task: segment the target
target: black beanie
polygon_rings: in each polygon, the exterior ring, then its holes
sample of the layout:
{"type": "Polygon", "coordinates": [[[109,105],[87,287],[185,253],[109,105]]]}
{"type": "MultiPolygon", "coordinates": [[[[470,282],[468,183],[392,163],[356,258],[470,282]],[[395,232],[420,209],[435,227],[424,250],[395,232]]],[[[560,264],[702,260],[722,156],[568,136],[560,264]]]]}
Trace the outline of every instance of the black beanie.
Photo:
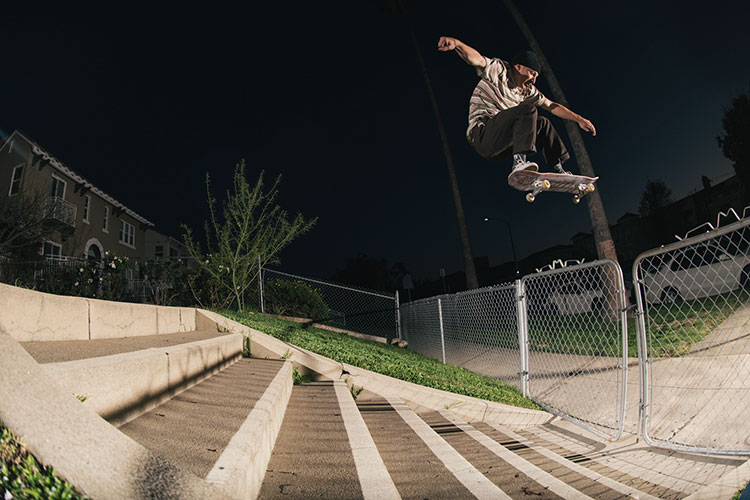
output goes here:
{"type": "Polygon", "coordinates": [[[528,51],[522,51],[515,55],[511,62],[512,65],[519,64],[530,68],[538,73],[542,70],[538,59],[535,52],[526,50],[528,51]]]}

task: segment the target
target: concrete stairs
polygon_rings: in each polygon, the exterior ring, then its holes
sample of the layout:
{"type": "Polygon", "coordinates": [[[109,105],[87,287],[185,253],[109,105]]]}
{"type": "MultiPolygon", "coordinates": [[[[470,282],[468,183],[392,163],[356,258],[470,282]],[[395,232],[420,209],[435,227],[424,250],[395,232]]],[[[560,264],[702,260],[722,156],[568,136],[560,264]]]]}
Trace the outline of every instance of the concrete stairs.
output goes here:
{"type": "MultiPolygon", "coordinates": [[[[564,419],[509,407],[493,412],[489,406],[481,413],[471,412],[466,405],[431,404],[440,391],[415,389],[399,390],[401,382],[383,385],[383,377],[343,366],[252,331],[254,358],[245,358],[229,353],[224,359],[207,363],[202,373],[192,373],[160,392],[164,397],[156,398],[148,391],[142,391],[145,404],[134,401],[126,411],[113,412],[109,421],[122,433],[170,465],[165,470],[181,470],[202,480],[214,498],[311,499],[512,499],[729,498],[717,484],[726,476],[747,467],[741,458],[698,456],[652,449],[630,434],[616,443],[602,441],[564,419]],[[292,364],[317,378],[315,382],[292,386],[292,364]],[[354,398],[350,386],[368,380],[376,381],[354,398]]],[[[216,343],[242,340],[211,328],[169,335],[118,339],[20,343],[41,364],[43,372],[54,376],[70,372],[129,362],[166,350],[171,363],[181,363],[174,353],[177,348],[199,354],[216,343]]],[[[84,403],[102,415],[108,412],[97,409],[98,393],[84,403]]],[[[147,492],[150,498],[173,498],[162,489],[147,492]]]]}

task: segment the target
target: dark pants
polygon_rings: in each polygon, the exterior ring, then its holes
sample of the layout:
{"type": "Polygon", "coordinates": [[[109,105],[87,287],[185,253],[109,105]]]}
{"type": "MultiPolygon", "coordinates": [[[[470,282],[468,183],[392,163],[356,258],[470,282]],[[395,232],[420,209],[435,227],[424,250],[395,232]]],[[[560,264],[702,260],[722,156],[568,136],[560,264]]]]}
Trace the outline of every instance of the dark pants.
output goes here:
{"type": "Polygon", "coordinates": [[[551,167],[560,162],[567,161],[569,155],[560,137],[549,120],[543,116],[539,116],[536,106],[529,104],[523,104],[501,112],[486,121],[484,125],[475,126],[472,130],[470,136],[470,141],[475,150],[484,158],[493,161],[500,160],[513,154],[520,153],[531,154],[537,151],[537,144],[541,149],[547,164],[551,167]]]}

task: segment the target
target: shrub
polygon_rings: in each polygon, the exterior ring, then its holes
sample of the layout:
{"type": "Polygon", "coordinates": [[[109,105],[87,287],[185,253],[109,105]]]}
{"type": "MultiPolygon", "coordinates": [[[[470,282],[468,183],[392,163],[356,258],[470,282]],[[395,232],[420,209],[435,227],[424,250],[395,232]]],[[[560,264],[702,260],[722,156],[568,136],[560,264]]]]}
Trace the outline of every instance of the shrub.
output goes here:
{"type": "Polygon", "coordinates": [[[4,499],[33,499],[76,500],[85,498],[78,493],[71,484],[57,476],[52,467],[40,464],[32,455],[28,453],[24,445],[0,422],[0,457],[2,461],[0,465],[0,492],[5,492],[4,499]]]}
{"type": "Polygon", "coordinates": [[[301,317],[317,320],[328,319],[329,308],[322,299],[320,292],[301,281],[278,280],[270,280],[264,289],[266,310],[274,314],[301,317]]]}

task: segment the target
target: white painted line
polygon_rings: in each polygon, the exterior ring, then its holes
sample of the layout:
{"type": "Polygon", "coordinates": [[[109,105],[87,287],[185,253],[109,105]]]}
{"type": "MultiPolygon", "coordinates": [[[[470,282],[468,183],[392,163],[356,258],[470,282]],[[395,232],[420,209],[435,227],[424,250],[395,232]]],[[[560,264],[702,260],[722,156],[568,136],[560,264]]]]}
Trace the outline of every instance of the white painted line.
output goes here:
{"type": "Polygon", "coordinates": [[[513,467],[552,492],[564,498],[587,500],[593,500],[593,499],[536,466],[527,461],[478,430],[467,424],[446,410],[438,412],[453,424],[503,460],[507,462],[513,467]]]}
{"type": "Polygon", "coordinates": [[[508,429],[497,424],[488,424],[537,452],[567,468],[614,490],[641,500],[658,500],[658,498],[597,473],[590,469],[569,460],[519,435],[508,429]]]}
{"type": "Polygon", "coordinates": [[[507,500],[512,499],[497,486],[488,479],[472,465],[441,437],[426,423],[410,409],[398,397],[385,396],[389,403],[402,418],[444,464],[449,471],[478,499],[496,500],[500,499],[507,500]]]}
{"type": "Polygon", "coordinates": [[[400,500],[401,498],[366,425],[359,411],[347,385],[342,381],[334,381],[334,387],[352,451],[363,495],[365,500],[400,500]]]}

